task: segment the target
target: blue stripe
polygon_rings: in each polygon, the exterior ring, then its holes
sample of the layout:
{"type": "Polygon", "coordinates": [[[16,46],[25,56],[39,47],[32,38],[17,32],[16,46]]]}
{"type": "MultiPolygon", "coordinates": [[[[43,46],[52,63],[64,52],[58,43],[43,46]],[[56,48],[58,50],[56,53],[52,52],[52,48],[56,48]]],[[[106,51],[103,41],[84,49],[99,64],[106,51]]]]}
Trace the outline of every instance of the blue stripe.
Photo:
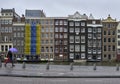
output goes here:
{"type": "Polygon", "coordinates": [[[33,24],[31,26],[31,55],[35,55],[36,53],[36,26],[37,25],[33,24]]]}

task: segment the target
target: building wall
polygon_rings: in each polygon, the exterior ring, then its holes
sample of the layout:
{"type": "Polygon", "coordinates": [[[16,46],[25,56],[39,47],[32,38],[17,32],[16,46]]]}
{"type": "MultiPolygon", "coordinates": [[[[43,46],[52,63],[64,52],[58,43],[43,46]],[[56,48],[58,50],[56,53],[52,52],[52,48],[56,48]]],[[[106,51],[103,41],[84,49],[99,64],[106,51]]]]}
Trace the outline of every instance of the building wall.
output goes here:
{"type": "Polygon", "coordinates": [[[102,27],[101,20],[93,19],[91,20],[87,20],[87,27],[88,37],[87,35],[88,41],[88,43],[87,54],[88,52],[87,57],[87,61],[101,61],[102,59],[102,27]]]}
{"type": "Polygon", "coordinates": [[[67,40],[68,36],[68,29],[67,25],[68,25],[67,19],[57,18],[59,19],[55,19],[54,24],[55,25],[54,32],[55,30],[54,36],[55,40],[54,38],[55,43],[54,41],[55,52],[55,56],[54,57],[55,61],[68,61],[68,38],[67,40]]]}
{"type": "Polygon", "coordinates": [[[44,60],[49,61],[53,61],[54,59],[54,18],[42,18],[40,19],[41,27],[41,57],[40,57],[42,61],[46,61],[44,60]]]}
{"type": "Polygon", "coordinates": [[[116,20],[111,18],[109,14],[108,18],[102,21],[103,27],[103,32],[102,30],[103,34],[103,40],[102,38],[103,43],[102,41],[103,45],[102,47],[103,49],[103,61],[107,61],[116,60],[117,59],[116,50],[117,43],[116,38],[117,33],[116,32],[117,27],[118,23],[116,20]]]}
{"type": "Polygon", "coordinates": [[[118,23],[117,30],[116,29],[117,34],[116,38],[117,37],[116,41],[117,39],[117,60],[120,61],[120,23],[118,23]]]}

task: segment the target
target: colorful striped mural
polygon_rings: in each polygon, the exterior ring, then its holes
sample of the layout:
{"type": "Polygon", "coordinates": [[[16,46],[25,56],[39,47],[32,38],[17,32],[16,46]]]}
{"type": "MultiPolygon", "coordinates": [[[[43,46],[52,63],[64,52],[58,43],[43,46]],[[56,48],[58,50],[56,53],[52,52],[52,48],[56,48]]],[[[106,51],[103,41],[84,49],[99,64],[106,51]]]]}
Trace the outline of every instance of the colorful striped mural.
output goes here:
{"type": "Polygon", "coordinates": [[[31,24],[26,24],[25,29],[25,49],[24,47],[25,51],[25,55],[39,55],[40,53],[40,48],[41,46],[39,45],[41,45],[40,41],[41,43],[40,39],[41,35],[40,37],[41,27],[39,24],[33,24],[29,25],[31,24]]]}

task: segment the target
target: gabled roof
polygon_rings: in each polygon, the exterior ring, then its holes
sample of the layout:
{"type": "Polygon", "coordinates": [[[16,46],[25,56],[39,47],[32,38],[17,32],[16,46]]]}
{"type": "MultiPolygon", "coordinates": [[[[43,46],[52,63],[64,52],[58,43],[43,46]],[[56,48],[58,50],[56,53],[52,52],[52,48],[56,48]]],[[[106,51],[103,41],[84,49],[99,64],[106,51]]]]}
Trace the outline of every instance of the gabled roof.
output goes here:
{"type": "Polygon", "coordinates": [[[73,15],[68,15],[68,18],[77,19],[87,19],[89,17],[85,14],[81,15],[77,10],[73,15]]]}
{"type": "Polygon", "coordinates": [[[102,22],[117,22],[116,19],[112,19],[110,15],[110,13],[107,18],[108,19],[103,19],[102,22]]]}

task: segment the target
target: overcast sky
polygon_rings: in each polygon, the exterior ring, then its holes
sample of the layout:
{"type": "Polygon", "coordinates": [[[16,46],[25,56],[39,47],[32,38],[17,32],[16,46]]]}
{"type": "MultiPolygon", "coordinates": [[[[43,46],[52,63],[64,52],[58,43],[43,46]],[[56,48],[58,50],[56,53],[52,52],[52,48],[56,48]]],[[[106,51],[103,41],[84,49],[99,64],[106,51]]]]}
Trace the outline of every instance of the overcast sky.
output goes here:
{"type": "Polygon", "coordinates": [[[110,13],[111,17],[116,18],[118,20],[120,20],[120,0],[0,0],[0,8],[15,8],[16,11],[19,15],[24,14],[25,14],[25,10],[28,9],[37,9],[44,10],[44,13],[45,11],[47,17],[61,16],[65,16],[65,17],[69,15],[71,15],[75,13],[77,10],[80,14],[84,14],[84,13],[88,15],[88,17],[91,12],[95,18],[106,18],[110,13]]]}

